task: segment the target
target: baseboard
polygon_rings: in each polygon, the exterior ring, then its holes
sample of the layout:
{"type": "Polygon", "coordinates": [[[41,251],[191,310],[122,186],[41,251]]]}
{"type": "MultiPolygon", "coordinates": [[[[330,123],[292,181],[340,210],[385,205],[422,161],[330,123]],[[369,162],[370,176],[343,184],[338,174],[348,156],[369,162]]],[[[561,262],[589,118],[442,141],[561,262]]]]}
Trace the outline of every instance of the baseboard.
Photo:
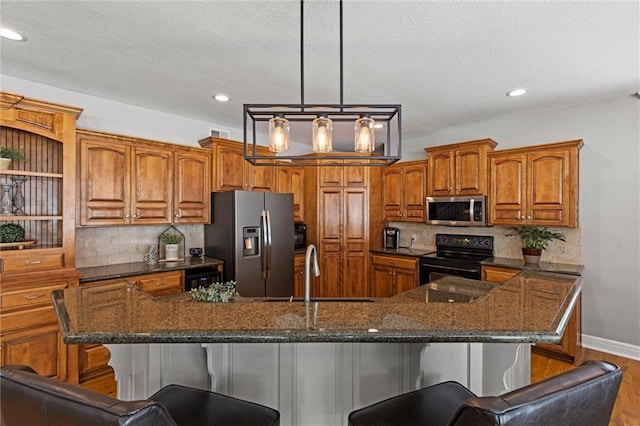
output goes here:
{"type": "Polygon", "coordinates": [[[583,334],[582,337],[582,343],[583,347],[624,357],[640,361],[640,346],[625,343],[601,338],[595,336],[591,336],[583,334]]]}

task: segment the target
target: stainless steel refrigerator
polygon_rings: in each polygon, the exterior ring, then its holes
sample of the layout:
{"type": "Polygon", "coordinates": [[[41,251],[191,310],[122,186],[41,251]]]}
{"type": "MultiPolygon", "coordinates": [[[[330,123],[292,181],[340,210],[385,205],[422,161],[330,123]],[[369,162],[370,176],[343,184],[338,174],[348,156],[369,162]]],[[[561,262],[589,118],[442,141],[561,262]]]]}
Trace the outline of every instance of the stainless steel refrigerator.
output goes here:
{"type": "Polygon", "coordinates": [[[223,271],[224,281],[235,280],[237,290],[242,296],[253,297],[288,297],[294,294],[294,243],[293,194],[287,194],[241,191],[212,192],[211,199],[211,224],[205,225],[205,255],[224,260],[223,271]]]}

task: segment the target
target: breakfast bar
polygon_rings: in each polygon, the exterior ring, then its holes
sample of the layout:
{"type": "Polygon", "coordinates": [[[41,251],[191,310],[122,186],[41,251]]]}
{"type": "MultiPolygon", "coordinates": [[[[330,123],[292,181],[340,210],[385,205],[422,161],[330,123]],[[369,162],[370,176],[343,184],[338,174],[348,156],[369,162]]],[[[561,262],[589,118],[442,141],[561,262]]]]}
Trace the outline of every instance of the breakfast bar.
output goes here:
{"type": "Polygon", "coordinates": [[[271,406],[282,412],[282,424],[343,424],[349,411],[384,398],[444,380],[458,380],[479,394],[497,394],[526,384],[529,380],[529,344],[558,342],[581,291],[582,277],[524,270],[501,285],[449,276],[391,298],[318,299],[308,302],[258,298],[242,298],[230,303],[194,302],[188,293],[153,298],[126,281],[107,286],[66,289],[52,293],[65,343],[102,343],[111,350],[120,399],[144,398],[156,389],[181,376],[205,377],[209,375],[208,386],[213,390],[271,406]],[[185,351],[204,351],[203,363],[173,356],[177,347],[185,351]]]}

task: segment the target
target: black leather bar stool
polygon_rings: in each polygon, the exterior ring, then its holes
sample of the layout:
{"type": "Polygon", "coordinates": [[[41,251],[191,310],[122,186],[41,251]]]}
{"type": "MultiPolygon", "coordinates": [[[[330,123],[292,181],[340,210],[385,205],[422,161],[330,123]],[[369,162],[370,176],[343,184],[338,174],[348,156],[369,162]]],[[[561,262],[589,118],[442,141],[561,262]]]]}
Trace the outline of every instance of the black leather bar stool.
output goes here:
{"type": "Polygon", "coordinates": [[[207,391],[176,385],[170,385],[163,388],[147,400],[133,401],[121,401],[79,386],[38,375],[34,370],[26,366],[5,366],[0,369],[0,413],[3,426],[45,425],[50,426],[85,426],[89,425],[104,426],[118,425],[143,426],[197,426],[226,425],[277,426],[280,422],[280,415],[278,411],[265,406],[207,391]]]}
{"type": "Polygon", "coordinates": [[[397,396],[349,413],[349,426],[425,425],[434,426],[483,426],[487,425],[516,426],[525,425],[604,426],[608,425],[619,388],[622,375],[618,366],[600,361],[587,361],[575,369],[496,397],[479,397],[457,382],[446,382],[397,396]]]}

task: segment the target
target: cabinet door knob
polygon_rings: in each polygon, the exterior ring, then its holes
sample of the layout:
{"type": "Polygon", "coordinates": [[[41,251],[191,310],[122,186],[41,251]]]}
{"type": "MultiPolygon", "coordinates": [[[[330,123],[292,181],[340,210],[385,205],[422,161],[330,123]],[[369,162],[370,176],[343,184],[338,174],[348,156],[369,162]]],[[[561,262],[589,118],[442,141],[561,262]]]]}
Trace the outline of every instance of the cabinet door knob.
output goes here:
{"type": "Polygon", "coordinates": [[[451,187],[448,188],[450,192],[451,191],[454,189],[451,187]]]}
{"type": "Polygon", "coordinates": [[[127,214],[125,214],[124,217],[128,219],[130,217],[132,217],[127,214]]]}
{"type": "Polygon", "coordinates": [[[180,217],[179,214],[175,214],[175,217],[178,218],[180,217]]]}
{"type": "Polygon", "coordinates": [[[531,216],[527,216],[527,219],[532,219],[532,217],[531,216]]]}
{"type": "Polygon", "coordinates": [[[132,215],[132,218],[136,219],[138,216],[136,215],[132,215]]]}

